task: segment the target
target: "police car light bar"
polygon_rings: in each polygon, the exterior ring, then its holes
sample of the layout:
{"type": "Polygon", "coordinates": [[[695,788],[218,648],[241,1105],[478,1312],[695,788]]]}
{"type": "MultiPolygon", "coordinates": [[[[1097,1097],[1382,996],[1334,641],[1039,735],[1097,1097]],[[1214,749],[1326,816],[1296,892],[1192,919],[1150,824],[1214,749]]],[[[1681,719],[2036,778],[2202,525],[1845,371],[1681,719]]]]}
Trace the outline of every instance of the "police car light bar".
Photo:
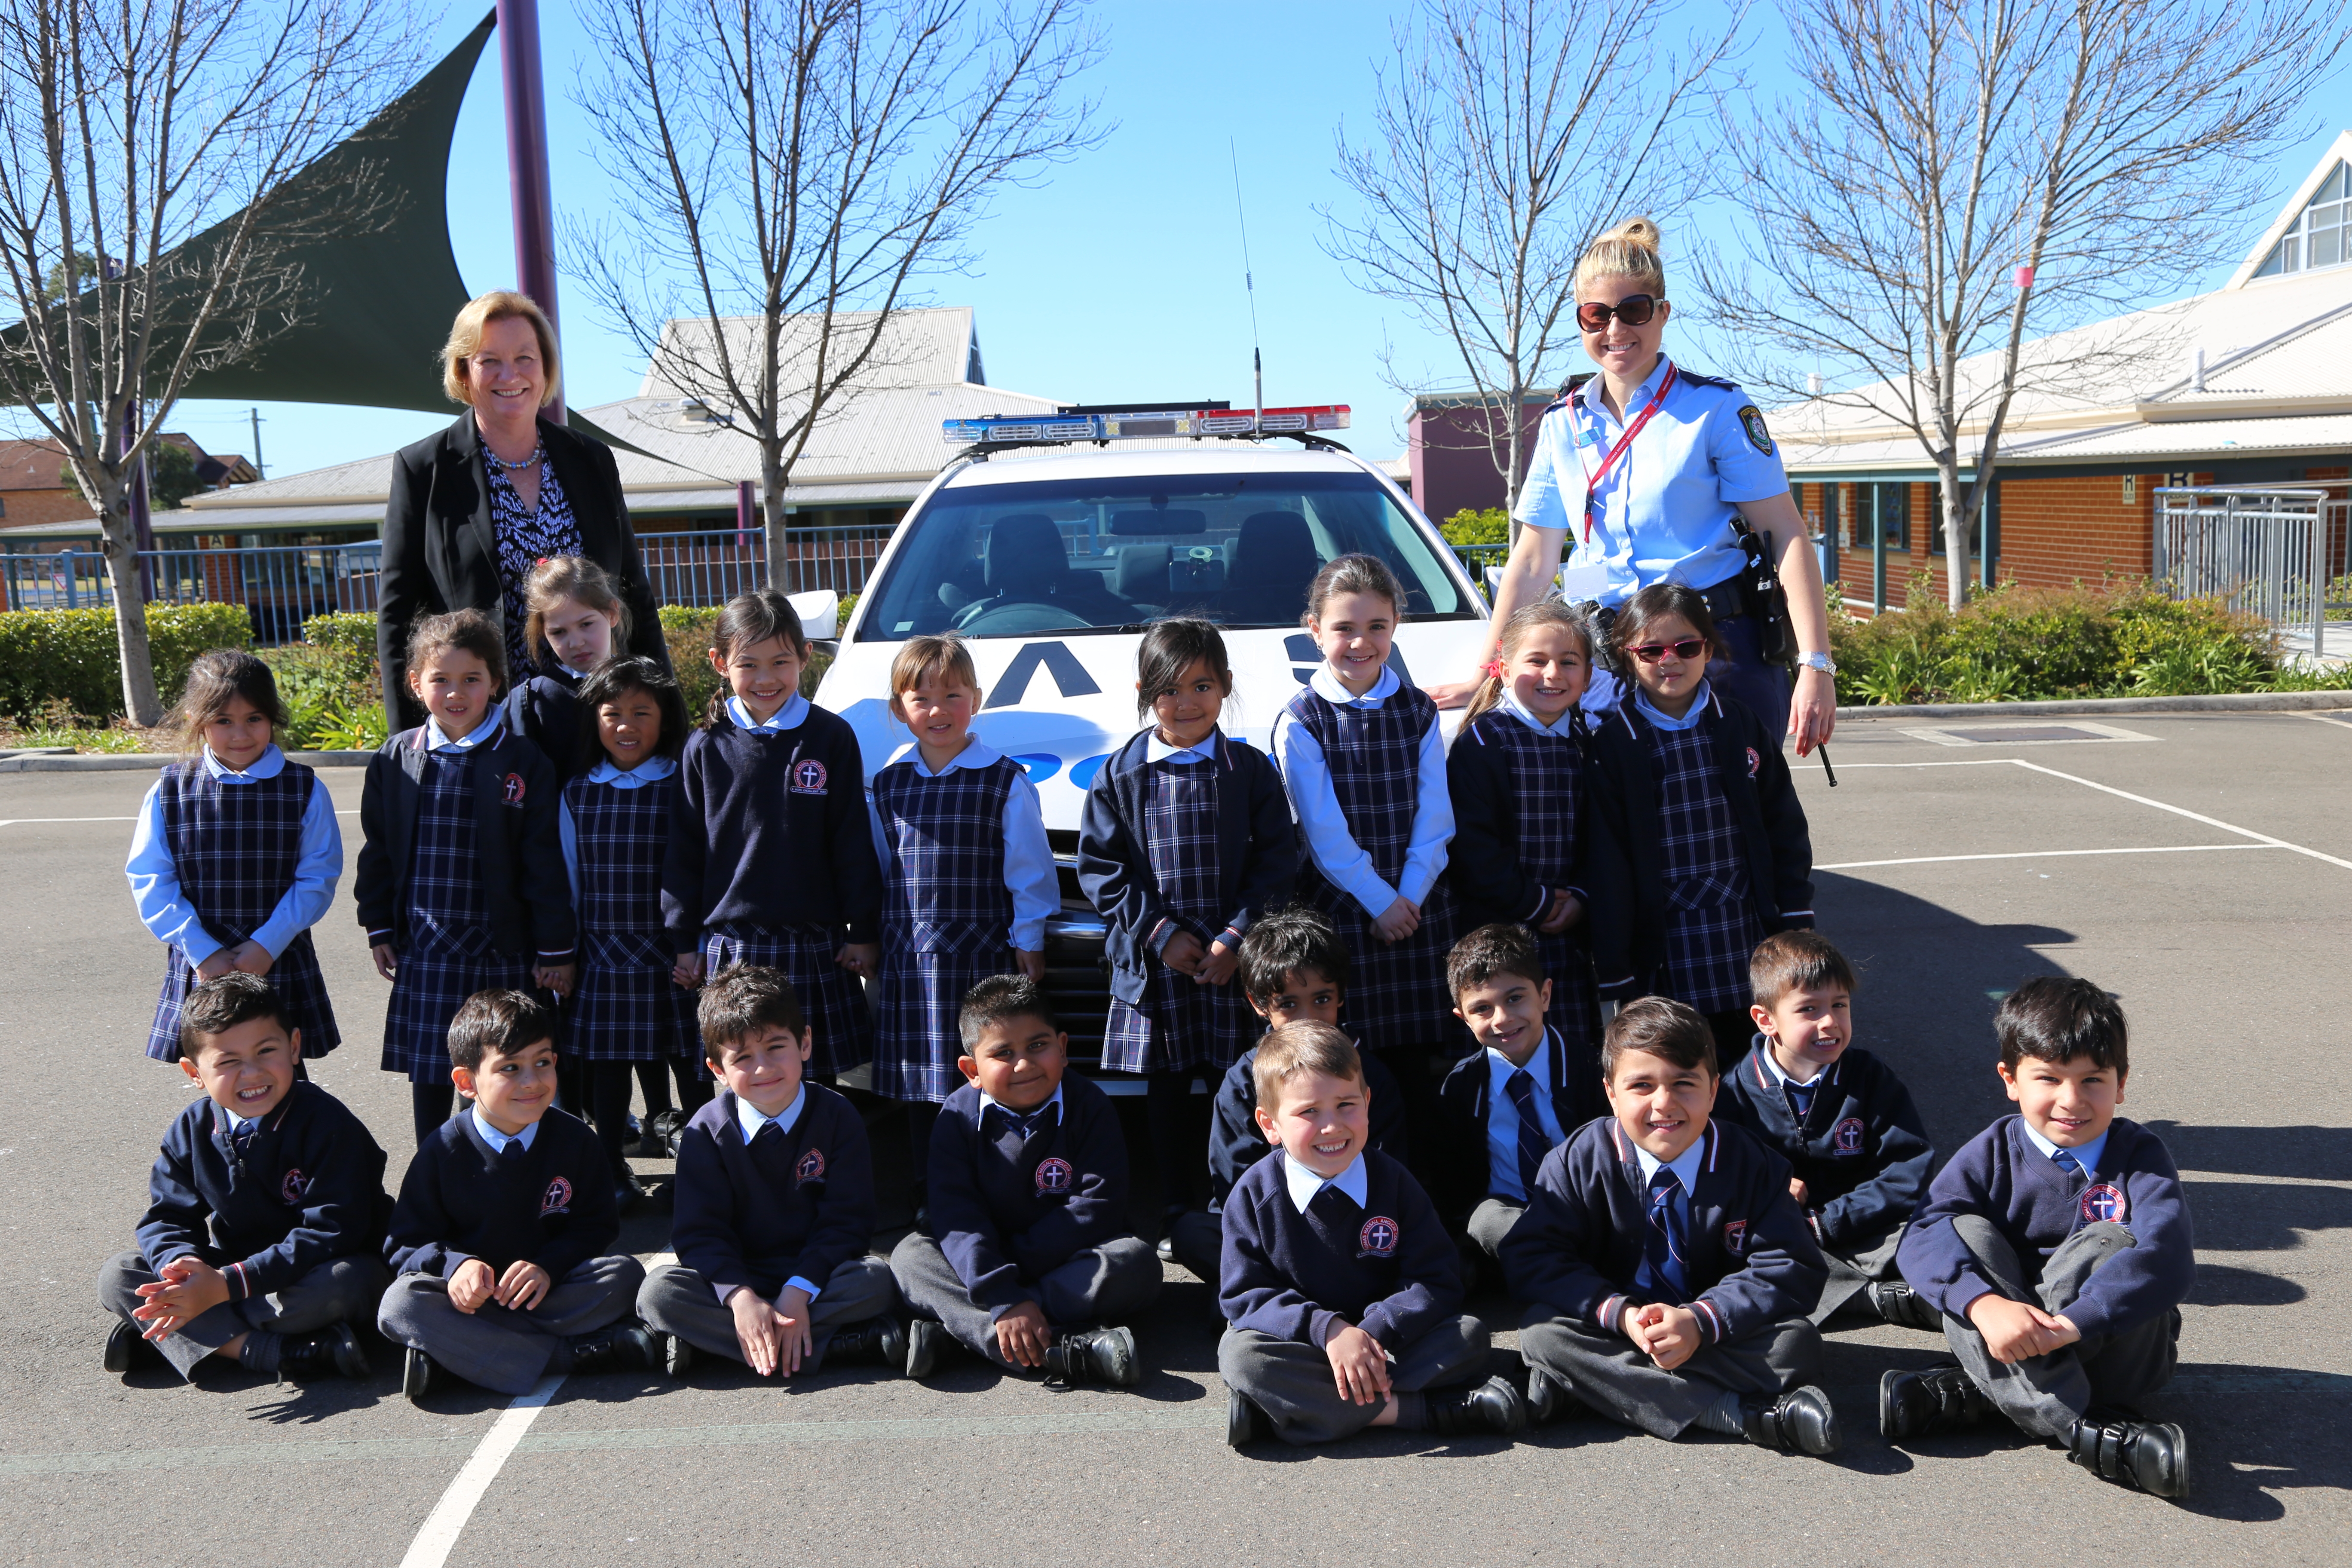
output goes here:
{"type": "Polygon", "coordinates": [[[1000,416],[942,421],[945,440],[966,445],[1024,443],[1097,442],[1123,439],[1297,434],[1349,428],[1349,405],[1325,405],[1265,409],[1260,413],[1215,405],[1183,408],[1147,407],[1111,410],[1075,407],[1051,415],[1000,416]]]}

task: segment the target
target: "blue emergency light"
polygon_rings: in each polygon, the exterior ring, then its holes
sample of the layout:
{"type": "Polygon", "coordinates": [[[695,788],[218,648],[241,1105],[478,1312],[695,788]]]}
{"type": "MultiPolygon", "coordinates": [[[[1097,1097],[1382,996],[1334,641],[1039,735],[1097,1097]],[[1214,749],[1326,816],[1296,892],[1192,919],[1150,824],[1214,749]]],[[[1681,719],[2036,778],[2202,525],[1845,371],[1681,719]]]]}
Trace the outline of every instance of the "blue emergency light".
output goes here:
{"type": "Polygon", "coordinates": [[[997,416],[942,421],[943,437],[950,443],[967,445],[1105,442],[1122,439],[1292,435],[1349,428],[1349,405],[1324,405],[1249,410],[1212,404],[1178,407],[1148,405],[1125,407],[1071,405],[1050,415],[997,416]]]}

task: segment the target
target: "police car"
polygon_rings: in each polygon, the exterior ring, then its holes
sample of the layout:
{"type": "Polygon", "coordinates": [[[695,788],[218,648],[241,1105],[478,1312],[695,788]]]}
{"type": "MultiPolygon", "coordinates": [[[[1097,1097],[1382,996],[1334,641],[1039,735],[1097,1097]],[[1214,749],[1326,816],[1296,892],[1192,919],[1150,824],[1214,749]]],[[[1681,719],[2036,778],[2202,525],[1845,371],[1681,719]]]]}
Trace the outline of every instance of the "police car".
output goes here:
{"type": "Polygon", "coordinates": [[[1408,591],[1391,661],[1405,680],[1454,675],[1475,662],[1486,635],[1486,605],[1437,530],[1388,476],[1322,433],[1348,427],[1346,406],[1261,410],[1164,405],[1066,408],[1059,415],[946,421],[945,437],[964,448],[911,505],[859,597],[814,700],[856,728],[868,771],[882,766],[912,738],[887,712],[889,665],[904,638],[954,630],[968,639],[984,695],[973,732],[1019,763],[1036,787],[1062,876],[1063,912],[1047,925],[1048,979],[1078,1060],[1097,1057],[1108,999],[1102,923],[1078,892],[1074,864],[1085,792],[1110,753],[1137,731],[1137,647],[1148,622],[1168,615],[1200,614],[1221,624],[1236,683],[1222,716],[1225,731],[1269,752],[1272,723],[1319,662],[1301,622],[1307,586],[1323,563],[1344,553],[1371,553],[1388,562],[1408,591]]]}

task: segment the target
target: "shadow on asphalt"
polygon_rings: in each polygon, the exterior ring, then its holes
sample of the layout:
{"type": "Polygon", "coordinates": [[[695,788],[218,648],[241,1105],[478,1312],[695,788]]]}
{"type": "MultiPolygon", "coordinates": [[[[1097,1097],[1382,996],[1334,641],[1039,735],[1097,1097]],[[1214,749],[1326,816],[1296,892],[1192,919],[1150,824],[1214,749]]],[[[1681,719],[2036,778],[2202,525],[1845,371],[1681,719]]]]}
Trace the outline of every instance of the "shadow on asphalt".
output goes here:
{"type": "Polygon", "coordinates": [[[2352,1128],[2311,1126],[2257,1127],[2190,1125],[2170,1121],[2154,1121],[2146,1124],[2163,1140],[2182,1171],[2337,1182],[2352,1181],[2352,1128]]]}

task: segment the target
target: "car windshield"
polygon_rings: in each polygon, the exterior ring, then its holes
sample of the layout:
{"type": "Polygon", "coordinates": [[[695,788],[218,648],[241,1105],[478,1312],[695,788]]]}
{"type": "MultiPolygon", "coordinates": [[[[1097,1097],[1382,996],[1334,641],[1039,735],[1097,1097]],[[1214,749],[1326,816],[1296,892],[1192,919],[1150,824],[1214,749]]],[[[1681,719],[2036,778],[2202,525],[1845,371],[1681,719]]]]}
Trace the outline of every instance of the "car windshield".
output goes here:
{"type": "Polygon", "coordinates": [[[1373,554],[1390,564],[1407,589],[1406,616],[1453,620],[1475,616],[1463,590],[1409,513],[1369,474],[1335,471],[1263,474],[1190,474],[954,486],[933,492],[882,579],[867,590],[875,603],[860,622],[859,640],[890,640],[953,629],[978,637],[1128,629],[1170,613],[1201,615],[1234,628],[1297,626],[1313,575],[1326,563],[1346,553],[1373,554]]]}

